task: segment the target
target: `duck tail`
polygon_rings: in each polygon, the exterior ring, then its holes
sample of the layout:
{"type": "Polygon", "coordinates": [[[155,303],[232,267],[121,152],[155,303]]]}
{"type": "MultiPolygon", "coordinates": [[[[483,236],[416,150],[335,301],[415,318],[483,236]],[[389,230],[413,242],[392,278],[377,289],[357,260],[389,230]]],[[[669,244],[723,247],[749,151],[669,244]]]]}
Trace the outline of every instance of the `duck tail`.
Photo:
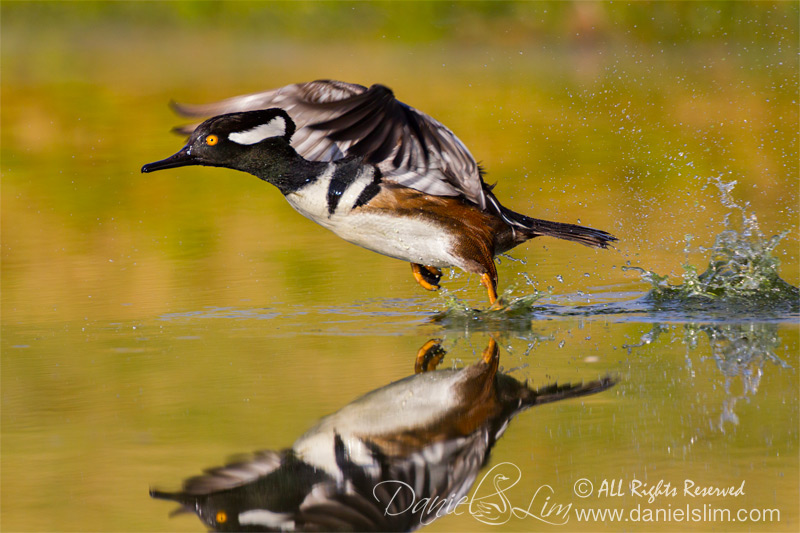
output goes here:
{"type": "Polygon", "coordinates": [[[537,389],[527,389],[529,392],[528,397],[523,399],[523,402],[528,405],[537,405],[554,402],[566,399],[589,395],[601,392],[615,385],[616,380],[610,376],[605,376],[602,378],[591,382],[570,384],[553,384],[544,386],[537,389]]]}
{"type": "Polygon", "coordinates": [[[532,238],[540,236],[549,236],[575,242],[592,247],[607,248],[613,242],[618,240],[615,236],[605,231],[578,225],[537,219],[516,213],[507,211],[504,217],[514,230],[522,233],[526,240],[532,238]]]}
{"type": "Polygon", "coordinates": [[[532,218],[513,211],[501,205],[492,192],[490,186],[485,186],[484,190],[487,202],[487,208],[501,217],[511,228],[513,232],[513,244],[509,243],[511,247],[515,246],[529,239],[541,236],[549,236],[580,243],[587,246],[603,248],[608,248],[611,243],[618,240],[615,236],[605,231],[574,224],[556,222],[532,218]]]}

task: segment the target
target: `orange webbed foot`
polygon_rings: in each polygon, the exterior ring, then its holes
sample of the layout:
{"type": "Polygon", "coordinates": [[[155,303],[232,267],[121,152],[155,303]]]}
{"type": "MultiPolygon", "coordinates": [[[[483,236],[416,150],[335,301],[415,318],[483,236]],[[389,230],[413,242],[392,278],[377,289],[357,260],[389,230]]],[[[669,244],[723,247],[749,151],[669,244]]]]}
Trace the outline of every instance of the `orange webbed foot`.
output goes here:
{"type": "Polygon", "coordinates": [[[441,270],[435,267],[411,263],[412,272],[416,281],[425,289],[431,291],[437,290],[440,288],[438,284],[441,277],[441,270]]]}

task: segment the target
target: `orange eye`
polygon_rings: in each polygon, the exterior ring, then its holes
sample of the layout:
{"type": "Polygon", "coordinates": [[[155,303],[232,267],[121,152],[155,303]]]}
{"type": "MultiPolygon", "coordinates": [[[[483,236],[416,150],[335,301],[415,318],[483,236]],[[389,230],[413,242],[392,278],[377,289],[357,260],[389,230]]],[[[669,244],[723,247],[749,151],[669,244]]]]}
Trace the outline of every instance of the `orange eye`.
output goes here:
{"type": "Polygon", "coordinates": [[[212,134],[213,135],[208,135],[205,139],[206,144],[210,146],[213,146],[217,144],[219,140],[217,136],[212,134]]]}
{"type": "Polygon", "coordinates": [[[216,522],[221,524],[226,522],[227,520],[227,514],[223,511],[218,511],[216,515],[216,522]]]}

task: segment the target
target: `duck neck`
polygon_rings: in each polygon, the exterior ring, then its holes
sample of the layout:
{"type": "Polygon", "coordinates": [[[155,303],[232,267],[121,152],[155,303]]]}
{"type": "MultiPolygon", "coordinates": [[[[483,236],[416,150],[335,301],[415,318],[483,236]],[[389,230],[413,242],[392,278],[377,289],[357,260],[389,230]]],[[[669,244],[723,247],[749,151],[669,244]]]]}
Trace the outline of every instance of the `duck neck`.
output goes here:
{"type": "Polygon", "coordinates": [[[274,185],[285,195],[297,190],[316,178],[316,177],[328,163],[323,162],[309,161],[303,158],[285,141],[268,140],[254,146],[250,153],[239,162],[238,169],[254,175],[260,179],[274,185]]]}

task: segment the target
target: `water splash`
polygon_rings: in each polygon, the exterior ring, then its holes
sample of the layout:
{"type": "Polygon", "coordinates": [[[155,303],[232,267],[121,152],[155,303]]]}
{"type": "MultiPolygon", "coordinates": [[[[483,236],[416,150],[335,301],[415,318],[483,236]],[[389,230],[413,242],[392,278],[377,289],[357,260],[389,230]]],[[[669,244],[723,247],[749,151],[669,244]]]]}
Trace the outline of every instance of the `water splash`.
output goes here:
{"type": "MultiPolygon", "coordinates": [[[[800,311],[800,290],[781,279],[778,273],[779,260],[773,253],[778,243],[790,232],[786,231],[767,239],[760,229],[756,215],[734,201],[731,194],[736,182],[724,182],[718,178],[714,182],[720,190],[720,203],[732,210],[724,217],[725,229],[717,235],[713,244],[710,248],[699,247],[700,252],[710,252],[709,266],[700,275],[696,266],[687,263],[683,265],[683,283],[676,285],[670,284],[667,277],[636,267],[623,267],[623,270],[639,271],[643,281],[648,282],[652,287],[646,298],[657,304],[676,303],[694,305],[712,302],[740,308],[764,307],[779,304],[788,304],[794,312],[800,311]]],[[[690,251],[691,236],[687,236],[687,252],[690,251]]]]}
{"type": "Polygon", "coordinates": [[[445,302],[445,309],[431,317],[432,321],[450,327],[462,327],[469,329],[471,325],[480,325],[480,329],[491,330],[493,326],[503,324],[503,330],[517,322],[521,329],[530,329],[530,319],[535,312],[544,310],[549,307],[542,304],[541,300],[549,294],[535,289],[529,294],[517,297],[511,296],[515,292],[515,287],[508,287],[498,298],[498,306],[494,308],[482,309],[474,309],[464,301],[449,293],[443,291],[442,296],[445,302]]]}

